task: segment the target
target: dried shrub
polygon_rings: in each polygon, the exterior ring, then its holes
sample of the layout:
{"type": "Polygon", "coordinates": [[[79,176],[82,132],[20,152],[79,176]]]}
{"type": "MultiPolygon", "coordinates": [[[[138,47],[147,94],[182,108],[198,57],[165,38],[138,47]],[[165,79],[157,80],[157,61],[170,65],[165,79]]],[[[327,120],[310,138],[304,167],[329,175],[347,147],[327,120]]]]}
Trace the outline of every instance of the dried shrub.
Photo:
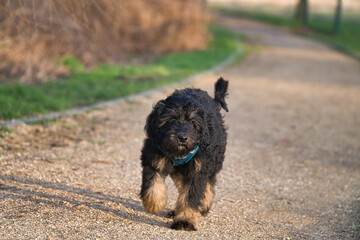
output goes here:
{"type": "Polygon", "coordinates": [[[24,83],[43,81],[70,73],[68,69],[56,63],[56,59],[69,55],[75,56],[83,62],[87,68],[103,62],[114,63],[123,63],[129,60],[129,56],[138,55],[157,55],[169,52],[185,51],[205,48],[207,43],[206,16],[200,0],[95,0],[20,0],[16,1],[8,0],[0,0],[0,81],[9,81],[9,79],[19,78],[24,83]]]}

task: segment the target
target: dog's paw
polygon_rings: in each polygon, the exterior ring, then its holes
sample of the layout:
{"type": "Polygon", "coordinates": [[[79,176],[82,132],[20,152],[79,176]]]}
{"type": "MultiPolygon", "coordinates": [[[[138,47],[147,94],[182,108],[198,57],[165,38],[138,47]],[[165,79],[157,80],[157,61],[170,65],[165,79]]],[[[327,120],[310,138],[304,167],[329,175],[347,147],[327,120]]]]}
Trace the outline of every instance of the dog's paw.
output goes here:
{"type": "Polygon", "coordinates": [[[172,218],[174,218],[176,214],[175,215],[175,211],[171,210],[173,211],[169,211],[166,216],[168,218],[174,219],[172,218]]]}
{"type": "Polygon", "coordinates": [[[195,231],[197,230],[195,226],[191,223],[187,221],[175,221],[171,226],[172,229],[179,230],[191,231],[195,231]]]}

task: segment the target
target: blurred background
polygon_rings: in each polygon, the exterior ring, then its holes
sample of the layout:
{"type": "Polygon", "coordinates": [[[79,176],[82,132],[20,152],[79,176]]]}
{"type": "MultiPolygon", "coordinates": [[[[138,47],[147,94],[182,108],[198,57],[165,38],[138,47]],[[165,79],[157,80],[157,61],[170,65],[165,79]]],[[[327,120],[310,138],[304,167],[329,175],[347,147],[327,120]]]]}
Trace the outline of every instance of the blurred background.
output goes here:
{"type": "MultiPolygon", "coordinates": [[[[293,9],[297,6],[300,1],[298,0],[207,0],[212,4],[219,4],[236,5],[234,6],[249,8],[249,7],[256,8],[260,7],[261,8],[268,8],[268,10],[284,10],[293,9]]],[[[335,7],[339,1],[336,0],[308,0],[312,10],[323,12],[333,12],[335,7]]],[[[343,10],[357,12],[360,10],[360,1],[356,0],[342,0],[343,10]]]]}
{"type": "Polygon", "coordinates": [[[249,18],[288,28],[302,34],[319,39],[331,44],[336,45],[337,48],[345,50],[346,52],[359,58],[360,54],[360,1],[356,0],[261,0],[207,0],[214,8],[224,14],[238,17],[249,18]]]}
{"type": "Polygon", "coordinates": [[[176,51],[186,51],[205,48],[207,41],[206,28],[205,24],[206,20],[200,1],[174,1],[158,0],[154,1],[140,0],[125,1],[103,0],[21,0],[17,1],[0,0],[0,22],[1,26],[0,37],[0,71],[1,81],[17,77],[23,82],[35,81],[40,80],[44,81],[48,78],[66,74],[68,69],[60,64],[56,64],[53,58],[60,58],[69,55],[76,57],[88,68],[103,62],[122,63],[128,63],[130,55],[139,54],[147,55],[152,54],[156,55],[176,51]]]}
{"type": "Polygon", "coordinates": [[[302,35],[321,40],[360,59],[360,0],[191,0],[134,0],[130,1],[120,0],[0,0],[0,120],[18,118],[85,105],[126,95],[183,78],[216,65],[236,50],[237,42],[235,34],[216,25],[216,15],[254,19],[287,28],[302,35]]]}

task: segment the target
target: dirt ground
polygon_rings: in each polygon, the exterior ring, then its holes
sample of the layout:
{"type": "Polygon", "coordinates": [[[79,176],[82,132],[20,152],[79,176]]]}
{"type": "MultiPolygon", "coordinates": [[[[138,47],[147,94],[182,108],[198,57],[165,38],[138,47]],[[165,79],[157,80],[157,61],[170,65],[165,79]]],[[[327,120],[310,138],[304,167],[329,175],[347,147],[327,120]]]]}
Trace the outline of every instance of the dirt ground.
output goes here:
{"type": "MultiPolygon", "coordinates": [[[[138,195],[141,181],[140,152],[144,136],[143,127],[147,115],[156,101],[167,96],[174,89],[168,87],[148,97],[144,97],[105,109],[88,112],[45,125],[25,125],[14,127],[11,134],[3,134],[0,141],[0,239],[228,239],[360,239],[360,64],[353,60],[317,42],[299,37],[273,27],[245,20],[221,19],[222,24],[246,35],[254,50],[244,61],[214,75],[209,75],[195,81],[192,85],[209,91],[212,96],[214,82],[220,74],[231,82],[228,103],[230,111],[224,115],[229,129],[229,136],[225,162],[217,184],[215,202],[208,217],[202,218],[197,232],[176,231],[169,229],[171,221],[162,214],[153,215],[145,213],[138,195]]],[[[167,211],[174,207],[177,193],[174,186],[168,178],[169,196],[167,211]]]]}

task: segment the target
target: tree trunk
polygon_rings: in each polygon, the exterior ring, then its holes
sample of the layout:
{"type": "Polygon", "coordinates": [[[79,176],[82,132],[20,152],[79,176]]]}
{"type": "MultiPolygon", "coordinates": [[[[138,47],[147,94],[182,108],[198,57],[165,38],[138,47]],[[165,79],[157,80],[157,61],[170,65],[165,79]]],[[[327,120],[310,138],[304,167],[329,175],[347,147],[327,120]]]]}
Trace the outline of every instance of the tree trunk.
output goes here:
{"type": "Polygon", "coordinates": [[[336,7],[334,20],[333,33],[336,35],[338,35],[340,31],[341,19],[342,0],[338,0],[337,3],[337,7],[336,7]]]}
{"type": "Polygon", "coordinates": [[[295,16],[295,18],[300,20],[301,24],[307,26],[308,24],[308,1],[306,0],[299,0],[299,1],[297,5],[295,16]]]}

